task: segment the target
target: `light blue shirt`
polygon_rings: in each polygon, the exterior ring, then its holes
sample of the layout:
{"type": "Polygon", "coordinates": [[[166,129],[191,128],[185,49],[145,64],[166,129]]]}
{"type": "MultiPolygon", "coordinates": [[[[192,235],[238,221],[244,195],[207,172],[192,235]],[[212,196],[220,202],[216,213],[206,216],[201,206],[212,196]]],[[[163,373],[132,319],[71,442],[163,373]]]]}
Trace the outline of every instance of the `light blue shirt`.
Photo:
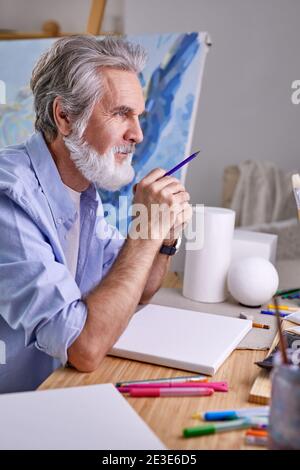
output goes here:
{"type": "Polygon", "coordinates": [[[98,284],[111,267],[119,252],[124,240],[116,229],[107,224],[103,215],[103,208],[98,194],[93,184],[80,195],[80,240],[76,275],[75,279],[68,270],[65,255],[65,245],[68,232],[78,216],[73,202],[62,181],[56,166],[41,133],[35,133],[23,144],[8,147],[0,152],[0,340],[5,342],[6,356],[6,364],[0,363],[0,393],[22,391],[35,389],[56,368],[67,362],[67,350],[79,335],[86,321],[87,309],[82,297],[98,284]]]}

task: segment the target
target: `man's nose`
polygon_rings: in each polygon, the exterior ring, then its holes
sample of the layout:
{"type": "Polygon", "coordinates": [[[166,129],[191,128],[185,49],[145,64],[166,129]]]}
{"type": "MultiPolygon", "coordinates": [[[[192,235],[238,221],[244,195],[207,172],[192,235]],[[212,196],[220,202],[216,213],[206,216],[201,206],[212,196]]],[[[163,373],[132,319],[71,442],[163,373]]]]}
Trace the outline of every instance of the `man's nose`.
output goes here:
{"type": "Polygon", "coordinates": [[[124,136],[126,141],[127,140],[137,144],[143,141],[143,134],[138,117],[137,119],[132,120],[130,125],[126,132],[125,136],[124,136]]]}

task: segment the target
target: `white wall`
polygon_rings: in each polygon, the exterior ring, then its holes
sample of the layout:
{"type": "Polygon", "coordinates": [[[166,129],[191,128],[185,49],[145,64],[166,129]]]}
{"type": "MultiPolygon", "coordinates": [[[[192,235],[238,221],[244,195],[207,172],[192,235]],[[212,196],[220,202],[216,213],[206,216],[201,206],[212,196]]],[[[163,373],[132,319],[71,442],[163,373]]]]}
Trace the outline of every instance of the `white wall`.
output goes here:
{"type": "MultiPolygon", "coordinates": [[[[25,31],[41,31],[41,27],[44,21],[53,19],[59,22],[63,31],[68,32],[85,32],[90,8],[92,1],[90,0],[0,0],[0,29],[13,29],[25,31]]],[[[123,0],[107,0],[102,30],[107,31],[122,31],[122,25],[119,18],[123,16],[123,0]]]]}
{"type": "Polygon", "coordinates": [[[189,169],[186,182],[194,203],[219,204],[221,199],[221,179],[224,166],[248,159],[261,159],[274,161],[283,168],[292,169],[300,167],[300,105],[296,106],[291,103],[291,82],[300,78],[300,30],[299,26],[300,8],[300,0],[125,0],[125,31],[130,33],[196,31],[208,31],[212,37],[213,46],[208,54],[193,144],[194,149],[203,148],[202,157],[194,162],[189,169]]]}

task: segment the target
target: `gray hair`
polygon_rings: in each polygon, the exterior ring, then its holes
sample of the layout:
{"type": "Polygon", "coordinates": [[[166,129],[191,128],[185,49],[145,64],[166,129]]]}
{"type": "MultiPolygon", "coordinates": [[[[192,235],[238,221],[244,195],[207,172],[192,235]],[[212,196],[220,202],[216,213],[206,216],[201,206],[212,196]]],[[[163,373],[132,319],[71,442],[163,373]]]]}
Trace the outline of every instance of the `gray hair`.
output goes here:
{"type": "Polygon", "coordinates": [[[57,129],[53,114],[53,102],[56,97],[60,98],[63,111],[70,119],[74,128],[82,135],[95,104],[101,99],[104,89],[101,77],[101,67],[108,67],[132,72],[139,74],[145,65],[146,59],[146,54],[142,46],[133,44],[123,39],[114,37],[107,37],[101,41],[92,36],[73,36],[62,38],[56,41],[48,51],[41,56],[33,70],[30,84],[34,97],[34,107],[36,115],[35,127],[37,131],[42,131],[47,139],[51,141],[57,137],[57,129]]]}

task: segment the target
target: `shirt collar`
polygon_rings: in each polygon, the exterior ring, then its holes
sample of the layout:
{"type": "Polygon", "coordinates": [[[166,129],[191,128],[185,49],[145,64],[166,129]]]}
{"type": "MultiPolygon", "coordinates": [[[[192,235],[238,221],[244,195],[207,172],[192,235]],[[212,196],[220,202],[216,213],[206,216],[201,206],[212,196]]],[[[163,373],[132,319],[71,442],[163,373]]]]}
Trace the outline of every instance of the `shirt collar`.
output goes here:
{"type": "MultiPolygon", "coordinates": [[[[77,216],[76,208],[70,196],[68,191],[63,183],[57,168],[43,136],[41,132],[35,132],[25,143],[27,151],[37,178],[47,199],[55,221],[56,226],[64,224],[67,230],[72,226],[77,216]]],[[[89,198],[96,200],[96,190],[94,184],[91,184],[87,190],[82,193],[89,198]]]]}

